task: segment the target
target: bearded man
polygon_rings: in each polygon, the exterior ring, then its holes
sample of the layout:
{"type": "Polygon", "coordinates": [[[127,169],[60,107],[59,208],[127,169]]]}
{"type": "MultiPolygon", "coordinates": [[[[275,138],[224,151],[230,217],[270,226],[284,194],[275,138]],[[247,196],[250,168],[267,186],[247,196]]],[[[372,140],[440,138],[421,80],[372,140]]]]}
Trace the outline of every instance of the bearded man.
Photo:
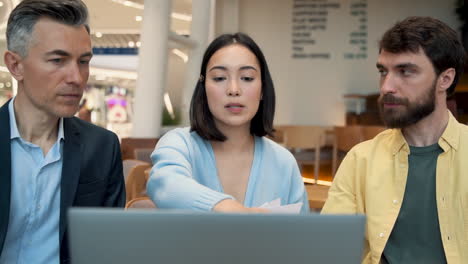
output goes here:
{"type": "Polygon", "coordinates": [[[377,68],[380,75],[380,90],[379,105],[382,118],[388,129],[370,140],[357,145],[347,155],[338,170],[322,213],[365,214],[367,218],[363,263],[399,263],[468,263],[468,166],[468,127],[458,122],[447,109],[446,98],[453,93],[464,66],[465,52],[456,32],[441,21],[428,17],[409,17],[389,29],[380,41],[377,68]]]}

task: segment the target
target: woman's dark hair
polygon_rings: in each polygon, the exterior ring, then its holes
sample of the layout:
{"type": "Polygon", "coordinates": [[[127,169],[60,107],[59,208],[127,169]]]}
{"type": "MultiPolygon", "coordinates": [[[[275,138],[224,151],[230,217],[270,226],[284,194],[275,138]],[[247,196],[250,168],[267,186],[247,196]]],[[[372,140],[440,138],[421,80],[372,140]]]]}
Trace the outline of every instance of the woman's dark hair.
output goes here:
{"type": "Polygon", "coordinates": [[[437,75],[450,68],[454,68],[456,72],[452,85],[446,90],[449,97],[454,91],[458,81],[464,69],[465,57],[464,49],[458,36],[456,31],[452,29],[444,23],[436,19],[429,17],[409,17],[404,20],[399,22],[387,31],[383,36],[379,44],[379,52],[383,50],[393,53],[400,53],[407,52],[418,53],[421,47],[426,55],[431,61],[437,75]]]}
{"type": "Polygon", "coordinates": [[[200,78],[196,85],[194,93],[191,100],[190,111],[190,117],[191,131],[195,131],[203,138],[207,140],[225,141],[228,138],[216,127],[213,116],[209,109],[205,86],[207,65],[214,53],[224,47],[234,44],[243,46],[249,49],[256,57],[260,65],[262,86],[261,90],[262,94],[262,98],[257,112],[251,121],[250,126],[250,134],[258,136],[263,136],[268,135],[272,136],[273,132],[273,123],[275,108],[275,95],[273,82],[264,56],[262,52],[255,42],[247,35],[243,33],[237,33],[233,34],[224,34],[213,40],[206,50],[201,65],[200,78]]]}

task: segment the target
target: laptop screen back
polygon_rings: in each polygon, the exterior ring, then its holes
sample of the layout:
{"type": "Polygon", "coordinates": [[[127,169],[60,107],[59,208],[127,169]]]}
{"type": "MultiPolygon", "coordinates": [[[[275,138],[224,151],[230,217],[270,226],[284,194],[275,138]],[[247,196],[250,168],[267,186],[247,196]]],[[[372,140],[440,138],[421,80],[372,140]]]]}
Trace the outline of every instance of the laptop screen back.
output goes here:
{"type": "Polygon", "coordinates": [[[365,217],[358,215],[329,215],[305,214],[301,215],[273,214],[230,214],[179,212],[158,210],[136,210],[126,211],[115,209],[86,209],[74,208],[69,211],[69,223],[72,264],[99,263],[126,264],[135,263],[159,263],[182,264],[240,263],[244,264],[255,263],[281,264],[288,263],[325,263],[329,264],[338,263],[360,264],[363,244],[365,217]]]}

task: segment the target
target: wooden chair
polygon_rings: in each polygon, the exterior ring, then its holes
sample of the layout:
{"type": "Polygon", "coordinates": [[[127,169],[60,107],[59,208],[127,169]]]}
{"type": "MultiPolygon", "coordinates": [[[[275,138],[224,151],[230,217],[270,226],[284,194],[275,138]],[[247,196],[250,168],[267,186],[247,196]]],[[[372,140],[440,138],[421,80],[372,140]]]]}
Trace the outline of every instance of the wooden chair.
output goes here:
{"type": "Polygon", "coordinates": [[[322,209],[328,197],[329,186],[313,184],[305,184],[305,189],[308,195],[309,203],[309,207],[311,210],[319,213],[322,209]]]}
{"type": "Polygon", "coordinates": [[[121,143],[122,160],[129,159],[136,159],[135,154],[135,149],[140,148],[154,149],[157,143],[158,139],[159,138],[122,138],[121,143]]]}
{"type": "Polygon", "coordinates": [[[291,150],[297,161],[300,166],[308,164],[314,164],[314,175],[315,183],[317,183],[318,179],[320,164],[320,153],[321,147],[323,147],[325,143],[325,128],[317,126],[288,126],[284,128],[284,143],[285,147],[291,150]]]}
{"type": "Polygon", "coordinates": [[[386,129],[386,127],[382,126],[362,126],[362,130],[363,138],[364,141],[367,140],[373,139],[375,136],[386,129]]]}
{"type": "Polygon", "coordinates": [[[158,208],[156,206],[149,197],[138,197],[131,200],[126,203],[125,209],[137,209],[135,208],[142,209],[154,209],[158,208]]]}
{"type": "Polygon", "coordinates": [[[134,199],[138,197],[141,197],[146,195],[146,182],[147,182],[145,174],[145,170],[152,167],[151,166],[150,164],[146,163],[147,164],[143,164],[137,165],[131,169],[129,174],[126,180],[125,186],[126,188],[126,200],[127,202],[134,199]]]}
{"type": "Polygon", "coordinates": [[[140,160],[130,159],[125,159],[127,160],[123,160],[123,171],[125,182],[132,168],[133,168],[138,165],[145,164],[146,164],[150,165],[151,164],[140,160]]]}
{"type": "Polygon", "coordinates": [[[284,146],[285,142],[286,132],[287,128],[291,126],[280,125],[279,126],[275,126],[274,129],[275,129],[274,136],[270,138],[277,143],[284,146]]]}
{"type": "Polygon", "coordinates": [[[361,126],[347,126],[343,127],[334,127],[334,137],[335,137],[333,145],[332,171],[332,175],[335,175],[337,169],[338,163],[338,159],[339,154],[348,152],[354,146],[359,143],[363,141],[363,135],[362,131],[363,131],[361,126]]]}

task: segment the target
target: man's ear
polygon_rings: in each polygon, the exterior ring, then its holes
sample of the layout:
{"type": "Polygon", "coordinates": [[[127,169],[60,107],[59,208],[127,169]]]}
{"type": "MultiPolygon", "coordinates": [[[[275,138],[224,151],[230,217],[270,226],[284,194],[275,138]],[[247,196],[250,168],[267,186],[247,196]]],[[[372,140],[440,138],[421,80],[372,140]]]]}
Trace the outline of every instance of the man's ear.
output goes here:
{"type": "Polygon", "coordinates": [[[439,84],[438,86],[441,91],[445,92],[452,84],[456,75],[456,72],[454,68],[450,68],[448,69],[447,69],[440,74],[439,75],[438,80],[439,84]]]}
{"type": "Polygon", "coordinates": [[[23,70],[22,57],[18,54],[14,52],[10,51],[7,50],[4,55],[4,62],[10,73],[17,81],[21,81],[23,78],[23,70]]]}

